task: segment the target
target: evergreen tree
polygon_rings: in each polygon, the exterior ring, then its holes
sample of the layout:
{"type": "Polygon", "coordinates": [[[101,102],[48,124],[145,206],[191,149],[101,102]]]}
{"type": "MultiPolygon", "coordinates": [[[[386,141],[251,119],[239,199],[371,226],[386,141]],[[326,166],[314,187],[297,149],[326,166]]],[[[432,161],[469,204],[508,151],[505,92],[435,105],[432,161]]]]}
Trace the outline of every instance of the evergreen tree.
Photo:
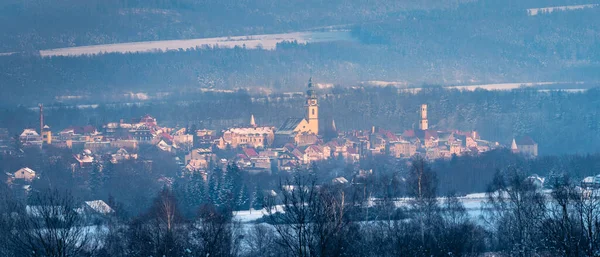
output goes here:
{"type": "Polygon", "coordinates": [[[91,194],[94,198],[98,198],[101,194],[101,188],[102,190],[104,184],[104,180],[102,172],[102,164],[96,162],[93,164],[93,168],[92,171],[90,175],[89,183],[89,187],[91,192],[91,194]]]}

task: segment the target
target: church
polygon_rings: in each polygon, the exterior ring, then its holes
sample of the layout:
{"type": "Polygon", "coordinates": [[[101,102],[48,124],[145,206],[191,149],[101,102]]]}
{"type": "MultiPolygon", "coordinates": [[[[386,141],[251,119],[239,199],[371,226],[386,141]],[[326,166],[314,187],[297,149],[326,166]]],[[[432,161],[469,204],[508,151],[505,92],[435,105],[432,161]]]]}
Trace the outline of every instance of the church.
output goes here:
{"type": "Polygon", "coordinates": [[[288,118],[278,130],[275,134],[275,144],[278,146],[282,146],[288,143],[293,143],[297,145],[309,145],[317,142],[319,133],[319,101],[312,84],[312,77],[308,83],[306,95],[306,100],[305,104],[306,110],[306,114],[304,118],[288,118]]]}

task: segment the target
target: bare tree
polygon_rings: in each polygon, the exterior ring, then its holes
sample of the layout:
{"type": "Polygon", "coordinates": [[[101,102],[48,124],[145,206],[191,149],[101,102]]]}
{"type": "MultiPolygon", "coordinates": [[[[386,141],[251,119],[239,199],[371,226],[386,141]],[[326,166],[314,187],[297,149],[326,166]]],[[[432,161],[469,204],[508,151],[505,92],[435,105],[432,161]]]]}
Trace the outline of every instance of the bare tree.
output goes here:
{"type": "Polygon", "coordinates": [[[544,250],[543,246],[540,242],[541,238],[541,228],[542,222],[546,216],[546,201],[545,197],[539,188],[526,178],[523,172],[516,167],[513,166],[502,172],[498,171],[495,176],[493,181],[489,188],[487,193],[488,217],[500,250],[515,256],[530,256],[544,250]]]}
{"type": "Polygon", "coordinates": [[[95,236],[91,227],[86,227],[83,218],[76,210],[79,207],[70,194],[56,191],[50,191],[42,193],[38,193],[33,196],[31,205],[25,206],[21,206],[20,210],[11,213],[7,226],[10,226],[11,230],[8,242],[10,249],[18,256],[53,256],[60,257],[83,256],[92,254],[98,247],[100,239],[95,236]]]}
{"type": "Polygon", "coordinates": [[[239,224],[233,220],[232,211],[228,208],[217,209],[214,205],[206,205],[201,207],[197,221],[192,226],[191,237],[195,243],[193,244],[194,252],[200,256],[217,256],[219,257],[234,256],[238,255],[241,238],[239,224]]]}
{"type": "Polygon", "coordinates": [[[579,223],[579,228],[582,234],[584,242],[582,245],[586,256],[597,256],[597,254],[600,250],[600,191],[597,189],[585,189],[579,194],[575,205],[576,213],[579,223]]]}
{"type": "Polygon", "coordinates": [[[272,201],[265,207],[269,220],[273,225],[279,236],[278,242],[282,247],[286,249],[286,253],[290,256],[305,257],[310,256],[310,249],[312,237],[311,224],[313,220],[313,214],[310,207],[314,205],[317,195],[314,177],[310,177],[306,175],[302,174],[299,171],[294,174],[293,180],[287,180],[288,183],[280,185],[281,208],[272,201]]]}
{"type": "Polygon", "coordinates": [[[246,250],[245,254],[243,256],[254,257],[265,256],[263,257],[278,256],[284,255],[277,250],[281,249],[277,246],[275,231],[271,226],[263,224],[257,224],[253,225],[244,237],[244,241],[246,250]]]}
{"type": "Polygon", "coordinates": [[[355,213],[352,209],[362,206],[354,201],[356,194],[346,191],[344,187],[332,186],[316,186],[314,175],[310,173],[305,173],[298,171],[286,183],[281,185],[279,194],[281,205],[275,205],[275,201],[269,203],[266,208],[269,222],[273,225],[278,237],[277,241],[287,255],[302,257],[307,256],[338,256],[347,255],[348,244],[352,241],[347,236],[351,231],[349,213],[355,213]]]}
{"type": "Polygon", "coordinates": [[[130,224],[128,233],[129,249],[129,255],[140,256],[183,256],[186,243],[187,233],[187,223],[183,218],[177,206],[177,200],[172,191],[168,188],[164,188],[154,200],[153,204],[147,213],[136,219],[130,224]]]}

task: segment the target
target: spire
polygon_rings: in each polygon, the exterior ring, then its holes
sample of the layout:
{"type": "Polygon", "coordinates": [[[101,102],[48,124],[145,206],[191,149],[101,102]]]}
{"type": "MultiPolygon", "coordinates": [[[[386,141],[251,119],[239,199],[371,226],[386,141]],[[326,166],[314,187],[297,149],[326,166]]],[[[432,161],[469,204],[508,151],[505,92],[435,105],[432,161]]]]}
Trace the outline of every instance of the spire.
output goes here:
{"type": "Polygon", "coordinates": [[[255,119],[253,115],[252,113],[250,121],[250,125],[253,127],[256,127],[255,119]]]}
{"type": "Polygon", "coordinates": [[[307,97],[310,98],[314,98],[316,97],[315,92],[313,87],[312,78],[313,77],[309,78],[308,84],[307,89],[308,87],[307,93],[307,97]]]}
{"type": "Polygon", "coordinates": [[[513,153],[517,153],[518,151],[518,149],[515,139],[513,138],[511,146],[511,150],[513,153]]]}
{"type": "Polygon", "coordinates": [[[336,123],[335,125],[335,121],[336,120],[332,119],[332,128],[334,132],[337,132],[336,123]]]}

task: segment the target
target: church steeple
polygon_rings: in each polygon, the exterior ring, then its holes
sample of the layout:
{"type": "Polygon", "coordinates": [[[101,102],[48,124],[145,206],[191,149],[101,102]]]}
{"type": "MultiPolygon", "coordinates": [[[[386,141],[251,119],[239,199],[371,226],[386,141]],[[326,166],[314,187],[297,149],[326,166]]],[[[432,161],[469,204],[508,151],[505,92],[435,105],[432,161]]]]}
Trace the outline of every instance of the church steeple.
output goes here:
{"type": "Polygon", "coordinates": [[[256,127],[256,124],[255,119],[252,113],[250,121],[250,126],[252,127],[256,127]]]}
{"type": "Polygon", "coordinates": [[[315,134],[319,133],[318,107],[318,98],[314,90],[312,82],[312,78],[310,78],[308,82],[307,89],[308,87],[306,105],[307,109],[307,114],[306,119],[308,123],[309,130],[315,134]]]}
{"type": "Polygon", "coordinates": [[[422,130],[428,130],[428,126],[427,109],[427,105],[422,103],[420,113],[421,119],[419,125],[419,129],[422,130]]]}

